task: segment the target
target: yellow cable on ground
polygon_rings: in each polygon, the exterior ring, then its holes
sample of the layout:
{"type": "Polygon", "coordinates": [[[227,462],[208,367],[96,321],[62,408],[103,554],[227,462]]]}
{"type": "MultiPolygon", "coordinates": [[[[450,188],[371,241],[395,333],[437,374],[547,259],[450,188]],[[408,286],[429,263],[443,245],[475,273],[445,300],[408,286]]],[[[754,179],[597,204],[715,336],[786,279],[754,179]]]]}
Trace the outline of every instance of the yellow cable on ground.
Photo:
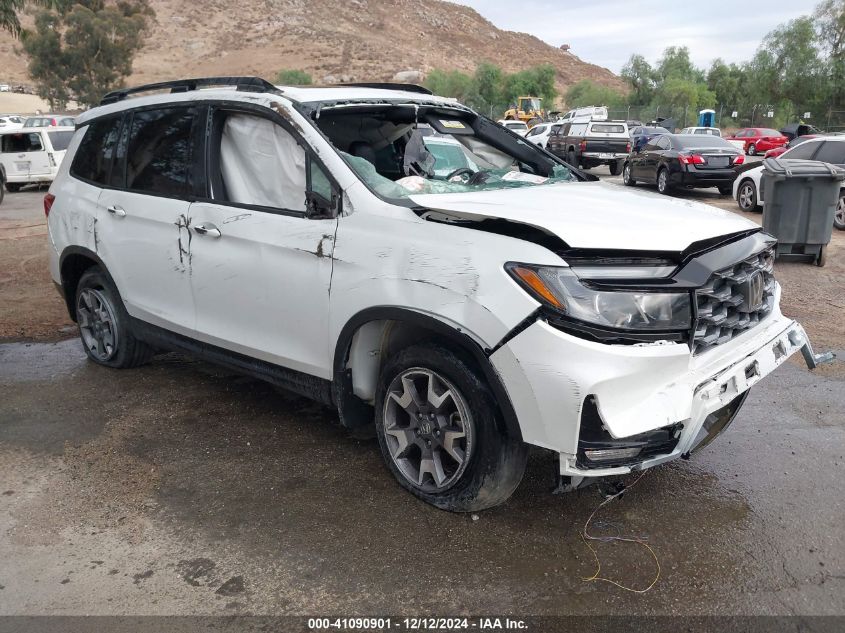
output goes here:
{"type": "Polygon", "coordinates": [[[596,562],[597,568],[594,574],[590,577],[582,579],[586,582],[599,581],[606,582],[627,591],[640,594],[645,593],[652,589],[660,579],[661,569],[659,560],[651,546],[640,537],[609,536],[603,537],[592,536],[588,531],[589,525],[598,511],[607,504],[614,500],[639,482],[645,474],[644,470],[637,479],[629,486],[604,500],[591,514],[586,522],[581,536],[587,546],[590,550],[596,562]],[[601,564],[596,550],[589,541],[601,541],[605,542],[614,541],[637,543],[647,549],[654,559],[656,566],[656,574],[652,582],[643,589],[631,588],[611,579],[600,576],[601,570],[601,564]]]}

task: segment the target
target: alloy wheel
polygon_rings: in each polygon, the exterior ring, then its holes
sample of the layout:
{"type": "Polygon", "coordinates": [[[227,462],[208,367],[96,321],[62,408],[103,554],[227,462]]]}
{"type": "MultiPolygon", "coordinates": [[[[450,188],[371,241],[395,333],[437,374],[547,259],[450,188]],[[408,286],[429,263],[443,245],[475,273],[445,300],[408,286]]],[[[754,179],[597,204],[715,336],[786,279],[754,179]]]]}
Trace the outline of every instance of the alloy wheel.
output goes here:
{"type": "Polygon", "coordinates": [[[657,183],[659,192],[664,193],[667,188],[667,175],[665,170],[661,170],[658,175],[658,181],[657,183]]]}
{"type": "Polygon", "coordinates": [[[101,362],[109,361],[116,353],[118,342],[117,326],[113,309],[105,295],[99,289],[87,288],[80,292],[77,302],[77,316],[81,337],[85,346],[91,355],[101,362]]]}
{"type": "Polygon", "coordinates": [[[754,193],[753,186],[749,183],[745,183],[740,188],[738,196],[738,202],[741,209],[746,210],[751,210],[754,205],[754,193]]]}
{"type": "Polygon", "coordinates": [[[384,403],[383,420],[386,445],[392,461],[402,475],[412,486],[429,493],[442,492],[456,483],[466,470],[473,448],[474,424],[465,398],[450,382],[434,371],[423,368],[410,368],[395,377],[388,388],[384,403]]]}
{"type": "Polygon", "coordinates": [[[834,222],[838,228],[845,228],[845,197],[840,197],[835,213],[835,218],[834,222]]]}

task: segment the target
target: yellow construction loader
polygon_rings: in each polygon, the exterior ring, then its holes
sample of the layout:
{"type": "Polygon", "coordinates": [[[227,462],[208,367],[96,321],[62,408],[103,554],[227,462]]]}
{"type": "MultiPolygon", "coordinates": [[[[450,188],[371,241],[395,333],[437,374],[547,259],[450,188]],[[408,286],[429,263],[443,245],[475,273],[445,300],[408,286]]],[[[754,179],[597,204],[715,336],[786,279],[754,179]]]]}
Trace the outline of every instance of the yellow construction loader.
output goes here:
{"type": "Polygon", "coordinates": [[[545,112],[542,108],[542,98],[531,96],[520,96],[517,101],[517,105],[505,111],[503,118],[507,120],[520,120],[526,123],[530,128],[545,119],[545,112]]]}

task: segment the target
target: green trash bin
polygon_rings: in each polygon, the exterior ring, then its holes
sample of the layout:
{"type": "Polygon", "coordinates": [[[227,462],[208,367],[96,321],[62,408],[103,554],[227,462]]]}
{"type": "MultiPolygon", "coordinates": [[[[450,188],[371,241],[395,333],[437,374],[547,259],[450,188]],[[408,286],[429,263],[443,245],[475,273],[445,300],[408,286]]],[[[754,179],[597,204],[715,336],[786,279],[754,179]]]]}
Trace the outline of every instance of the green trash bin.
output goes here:
{"type": "Polygon", "coordinates": [[[776,258],[789,257],[800,258],[814,262],[819,266],[824,266],[827,245],[831,239],[835,212],[838,204],[845,171],[827,163],[817,161],[769,158],[765,160],[761,183],[761,190],[763,201],[763,229],[778,239],[776,250],[776,258]]]}

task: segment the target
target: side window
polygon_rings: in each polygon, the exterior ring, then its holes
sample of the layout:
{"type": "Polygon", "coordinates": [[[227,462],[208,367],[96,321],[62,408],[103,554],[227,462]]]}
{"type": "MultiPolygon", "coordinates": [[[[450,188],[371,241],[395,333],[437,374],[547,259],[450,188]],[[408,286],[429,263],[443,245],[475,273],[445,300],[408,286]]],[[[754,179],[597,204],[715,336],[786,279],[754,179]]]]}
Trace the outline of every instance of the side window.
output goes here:
{"type": "Polygon", "coordinates": [[[114,117],[93,122],[87,126],[84,137],[78,148],[70,170],[71,175],[81,179],[99,184],[107,184],[115,145],[120,127],[121,117],[114,117]]]}
{"type": "Polygon", "coordinates": [[[169,108],[161,110],[137,111],[133,114],[129,135],[125,177],[127,189],[164,195],[183,196],[191,192],[192,129],[196,114],[194,108],[169,108]]]}
{"type": "Polygon", "coordinates": [[[329,179],[322,167],[315,161],[309,159],[309,191],[321,196],[326,202],[332,202],[333,188],[329,179]]]}
{"type": "Polygon", "coordinates": [[[559,125],[554,125],[551,130],[550,135],[559,135],[563,126],[559,125]]]}
{"type": "Polygon", "coordinates": [[[782,158],[811,160],[821,144],[816,142],[804,142],[789,150],[783,154],[782,158]]]}
{"type": "Polygon", "coordinates": [[[39,151],[43,149],[40,133],[26,133],[24,134],[7,134],[2,136],[2,145],[0,148],[3,153],[21,153],[39,151]]]}
{"type": "Polygon", "coordinates": [[[657,140],[657,144],[660,150],[670,150],[672,145],[669,139],[665,136],[660,136],[657,140]]]}
{"type": "MultiPolygon", "coordinates": [[[[227,114],[222,125],[219,156],[220,168],[225,194],[218,197],[234,203],[303,212],[306,208],[306,155],[304,150],[288,132],[275,123],[265,118],[239,113],[227,114]]],[[[319,184],[321,178],[312,170],[311,179],[325,190],[325,186],[319,184]]],[[[327,178],[322,173],[322,178],[327,185],[327,178]]],[[[330,186],[327,199],[331,199],[330,186]]]]}
{"type": "Polygon", "coordinates": [[[815,156],[813,160],[821,161],[837,165],[845,164],[845,142],[841,141],[828,141],[821,144],[821,148],[815,156]]]}

